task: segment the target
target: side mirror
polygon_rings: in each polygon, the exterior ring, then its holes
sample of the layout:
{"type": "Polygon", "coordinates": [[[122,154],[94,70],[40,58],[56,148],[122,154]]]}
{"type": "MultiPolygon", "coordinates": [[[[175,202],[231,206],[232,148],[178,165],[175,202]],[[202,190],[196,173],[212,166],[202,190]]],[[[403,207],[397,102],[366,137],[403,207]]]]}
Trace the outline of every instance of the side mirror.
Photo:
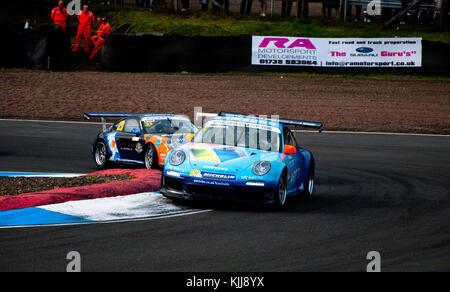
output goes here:
{"type": "Polygon", "coordinates": [[[185,137],[185,139],[187,142],[191,142],[193,140],[194,136],[194,134],[190,133],[192,134],[187,134],[185,137]]]}
{"type": "Polygon", "coordinates": [[[143,132],[139,129],[137,129],[133,128],[131,131],[131,133],[141,135],[142,133],[143,132]]]}
{"type": "Polygon", "coordinates": [[[294,146],[290,145],[285,145],[284,148],[284,154],[295,154],[297,153],[297,149],[294,146]]]}

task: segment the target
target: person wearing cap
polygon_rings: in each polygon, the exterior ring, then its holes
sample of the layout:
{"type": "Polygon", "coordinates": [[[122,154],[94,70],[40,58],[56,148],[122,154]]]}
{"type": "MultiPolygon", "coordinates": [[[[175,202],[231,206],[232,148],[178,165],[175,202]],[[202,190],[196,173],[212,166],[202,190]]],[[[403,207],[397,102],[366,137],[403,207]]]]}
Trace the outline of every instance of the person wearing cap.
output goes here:
{"type": "Polygon", "coordinates": [[[100,24],[99,28],[97,32],[97,35],[92,37],[91,39],[94,45],[94,48],[89,58],[90,61],[92,61],[97,53],[100,51],[106,41],[107,36],[111,33],[111,29],[110,25],[105,17],[103,17],[100,24]]]}
{"type": "Polygon", "coordinates": [[[63,1],[59,1],[58,4],[58,6],[52,9],[51,14],[51,18],[54,24],[60,26],[63,32],[67,31],[66,30],[66,23],[68,16],[68,12],[66,8],[64,7],[64,3],[63,1]]]}
{"type": "Polygon", "coordinates": [[[90,43],[92,32],[91,34],[92,29],[92,25],[95,21],[94,14],[90,11],[88,6],[86,4],[77,16],[79,23],[78,29],[75,42],[73,49],[74,53],[78,51],[80,46],[83,39],[84,37],[85,43],[85,47],[84,49],[86,53],[90,53],[90,43]]]}

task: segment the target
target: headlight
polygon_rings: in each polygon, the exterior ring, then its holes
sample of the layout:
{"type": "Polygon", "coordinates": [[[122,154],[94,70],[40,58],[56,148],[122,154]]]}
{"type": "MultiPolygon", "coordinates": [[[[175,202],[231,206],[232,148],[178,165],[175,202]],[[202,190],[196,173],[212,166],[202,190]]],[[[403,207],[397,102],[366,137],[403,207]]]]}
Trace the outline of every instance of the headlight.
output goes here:
{"type": "Polygon", "coordinates": [[[169,170],[166,172],[166,175],[174,177],[181,177],[180,173],[178,172],[173,171],[169,170]]]}
{"type": "Polygon", "coordinates": [[[180,150],[176,150],[172,153],[171,153],[169,161],[173,166],[177,166],[181,164],[185,161],[186,156],[184,152],[180,150]]]}
{"type": "Polygon", "coordinates": [[[253,171],[255,175],[261,176],[266,174],[270,171],[271,167],[270,162],[266,161],[260,161],[253,166],[253,171]]]}
{"type": "Polygon", "coordinates": [[[177,147],[176,146],[173,142],[172,139],[167,139],[166,142],[166,144],[168,147],[173,149],[177,147]]]}

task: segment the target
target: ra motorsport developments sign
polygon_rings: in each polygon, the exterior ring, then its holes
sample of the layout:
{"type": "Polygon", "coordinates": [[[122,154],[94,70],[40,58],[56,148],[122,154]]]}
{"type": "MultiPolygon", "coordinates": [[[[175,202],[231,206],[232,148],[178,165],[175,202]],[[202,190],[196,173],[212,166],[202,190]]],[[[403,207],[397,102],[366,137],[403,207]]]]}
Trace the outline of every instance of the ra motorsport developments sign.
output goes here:
{"type": "Polygon", "coordinates": [[[312,38],[290,37],[272,37],[252,36],[252,65],[314,66],[323,67],[421,67],[422,55],[422,51],[421,38],[312,38]]]}

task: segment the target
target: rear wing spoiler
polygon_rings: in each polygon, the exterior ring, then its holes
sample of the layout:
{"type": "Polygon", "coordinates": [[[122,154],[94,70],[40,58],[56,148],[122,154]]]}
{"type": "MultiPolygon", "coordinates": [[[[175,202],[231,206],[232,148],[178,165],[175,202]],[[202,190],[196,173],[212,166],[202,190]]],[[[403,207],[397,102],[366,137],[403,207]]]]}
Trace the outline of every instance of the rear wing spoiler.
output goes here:
{"type": "Polygon", "coordinates": [[[131,116],[135,116],[140,115],[142,114],[132,113],[87,113],[87,112],[83,114],[84,119],[89,120],[92,118],[101,118],[101,120],[103,127],[103,131],[107,130],[106,129],[106,122],[105,118],[121,118],[131,116]]]}
{"type": "Polygon", "coordinates": [[[296,126],[313,128],[317,129],[319,133],[321,133],[323,129],[323,122],[308,121],[304,120],[286,119],[281,118],[280,117],[279,122],[283,124],[288,125],[296,126]]]}
{"type": "MultiPolygon", "coordinates": [[[[323,122],[309,121],[304,120],[288,119],[281,118],[277,119],[277,121],[282,124],[287,125],[312,128],[318,129],[319,133],[322,132],[323,128],[323,122]]],[[[256,115],[252,114],[246,114],[231,112],[222,111],[218,114],[200,113],[197,114],[197,117],[210,118],[216,116],[224,116],[239,117],[243,117],[254,116],[269,119],[271,118],[267,116],[256,115]]]]}
{"type": "Polygon", "coordinates": [[[119,118],[131,116],[136,116],[141,115],[143,114],[133,113],[86,113],[88,112],[84,113],[84,119],[88,120],[92,118],[119,118]]]}

